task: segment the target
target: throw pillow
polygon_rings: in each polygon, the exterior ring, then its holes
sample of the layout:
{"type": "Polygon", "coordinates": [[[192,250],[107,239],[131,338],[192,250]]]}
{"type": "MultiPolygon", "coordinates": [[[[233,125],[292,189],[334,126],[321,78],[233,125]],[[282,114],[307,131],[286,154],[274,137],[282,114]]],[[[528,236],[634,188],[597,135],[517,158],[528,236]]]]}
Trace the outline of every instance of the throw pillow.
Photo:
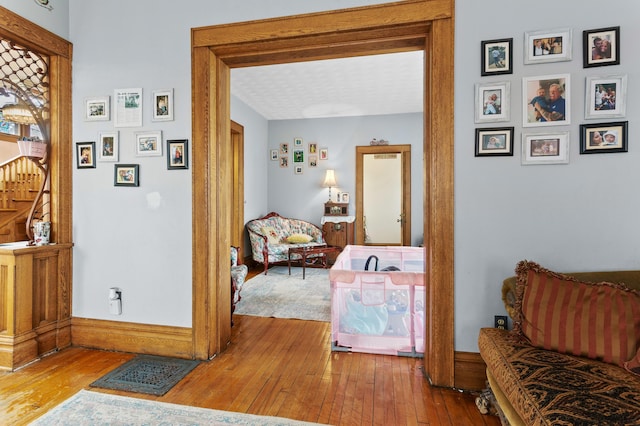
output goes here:
{"type": "Polygon", "coordinates": [[[305,234],[296,233],[287,237],[287,242],[292,243],[290,244],[308,243],[312,241],[313,237],[309,235],[305,234]]]}
{"type": "Polygon", "coordinates": [[[278,244],[282,241],[281,240],[278,234],[274,228],[270,226],[266,226],[261,228],[262,233],[267,237],[267,240],[269,244],[278,244]]]}
{"type": "Polygon", "coordinates": [[[640,349],[639,347],[638,351],[634,357],[630,360],[624,363],[624,366],[626,370],[630,372],[635,374],[640,375],[640,349]]]}
{"type": "Polygon", "coordinates": [[[520,261],[516,269],[517,280],[516,293],[516,317],[514,321],[516,332],[526,337],[534,346],[574,355],[587,357],[622,366],[624,362],[633,358],[640,345],[640,293],[621,284],[603,282],[599,283],[582,282],[572,277],[550,271],[533,262],[525,261],[520,261]]]}

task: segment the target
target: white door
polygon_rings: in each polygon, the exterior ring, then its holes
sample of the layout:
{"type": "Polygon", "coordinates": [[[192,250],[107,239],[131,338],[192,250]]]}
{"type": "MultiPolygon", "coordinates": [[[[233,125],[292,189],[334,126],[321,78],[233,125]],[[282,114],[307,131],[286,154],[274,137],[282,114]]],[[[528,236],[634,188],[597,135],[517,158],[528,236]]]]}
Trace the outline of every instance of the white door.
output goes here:
{"type": "Polygon", "coordinates": [[[363,206],[365,237],[365,244],[378,245],[402,245],[402,207],[403,203],[402,196],[402,153],[385,153],[383,154],[365,154],[363,160],[363,174],[365,178],[363,184],[363,206]]]}

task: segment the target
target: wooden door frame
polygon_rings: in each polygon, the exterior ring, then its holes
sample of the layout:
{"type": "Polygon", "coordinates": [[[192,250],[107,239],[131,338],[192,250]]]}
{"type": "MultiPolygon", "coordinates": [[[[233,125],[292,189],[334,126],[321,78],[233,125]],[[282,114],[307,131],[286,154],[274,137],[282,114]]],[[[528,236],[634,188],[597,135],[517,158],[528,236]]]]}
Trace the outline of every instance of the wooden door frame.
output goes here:
{"type": "Polygon", "coordinates": [[[244,248],[244,239],[243,235],[244,227],[244,127],[238,123],[231,120],[231,135],[233,162],[233,202],[231,244],[240,248],[239,252],[239,256],[245,257],[244,248]]]}
{"type": "Polygon", "coordinates": [[[365,245],[364,226],[364,202],[363,191],[364,155],[369,154],[401,154],[401,181],[402,210],[403,220],[406,224],[402,225],[401,245],[411,245],[411,145],[404,144],[402,145],[370,146],[356,146],[356,211],[355,230],[356,238],[355,243],[358,245],[365,245]]]}
{"type": "Polygon", "coordinates": [[[454,212],[453,208],[454,48],[454,0],[409,0],[364,7],[197,28],[191,31],[192,61],[192,106],[193,150],[198,153],[193,162],[193,349],[195,359],[207,359],[224,349],[230,338],[230,312],[229,260],[231,198],[228,188],[232,178],[230,174],[230,68],[419,50],[425,50],[424,121],[424,226],[427,305],[424,367],[431,383],[440,386],[454,386],[454,348],[453,319],[454,297],[453,262],[454,212]]]}

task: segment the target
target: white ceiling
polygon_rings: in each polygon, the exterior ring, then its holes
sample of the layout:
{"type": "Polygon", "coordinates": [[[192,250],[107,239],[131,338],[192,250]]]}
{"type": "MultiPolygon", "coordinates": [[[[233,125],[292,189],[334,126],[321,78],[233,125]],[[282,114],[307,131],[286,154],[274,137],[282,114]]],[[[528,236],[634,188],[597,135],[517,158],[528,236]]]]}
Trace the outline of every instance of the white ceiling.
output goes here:
{"type": "Polygon", "coordinates": [[[333,117],[390,114],[419,112],[423,111],[423,63],[424,51],[411,52],[317,61],[231,69],[231,93],[269,120],[333,117]]]}

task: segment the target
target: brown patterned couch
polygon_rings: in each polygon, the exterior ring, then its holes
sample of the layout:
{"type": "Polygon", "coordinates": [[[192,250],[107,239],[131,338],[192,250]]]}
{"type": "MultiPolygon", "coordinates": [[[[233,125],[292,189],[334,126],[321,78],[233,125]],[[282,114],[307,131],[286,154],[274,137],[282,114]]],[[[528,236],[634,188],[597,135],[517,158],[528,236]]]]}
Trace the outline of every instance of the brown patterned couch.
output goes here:
{"type": "MultiPolygon", "coordinates": [[[[479,337],[480,352],[487,366],[488,391],[482,394],[493,403],[504,425],[640,425],[640,290],[640,271],[622,271],[560,274],[547,270],[532,262],[521,261],[516,268],[516,276],[508,278],[503,282],[503,301],[515,325],[512,331],[486,328],[481,329],[479,337]]],[[[483,398],[479,398],[479,407],[485,408],[483,398]]]]}

